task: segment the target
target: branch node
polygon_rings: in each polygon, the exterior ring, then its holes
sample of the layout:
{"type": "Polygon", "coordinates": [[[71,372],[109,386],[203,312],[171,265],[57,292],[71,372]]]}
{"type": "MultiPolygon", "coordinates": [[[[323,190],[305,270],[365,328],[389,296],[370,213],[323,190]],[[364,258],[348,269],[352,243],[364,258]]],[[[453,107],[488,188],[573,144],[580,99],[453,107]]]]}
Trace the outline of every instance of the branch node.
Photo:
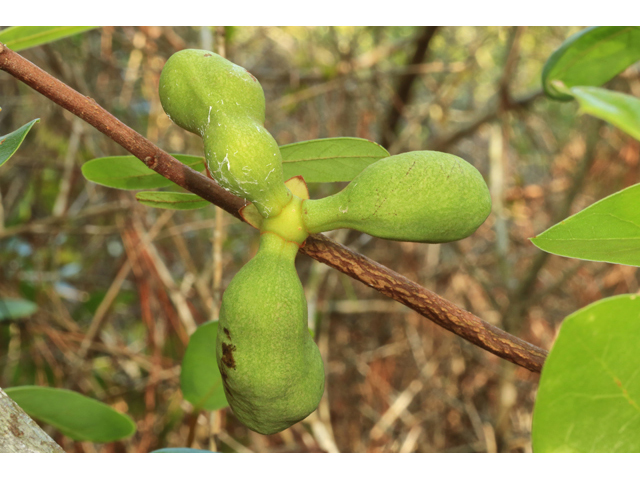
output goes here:
{"type": "Polygon", "coordinates": [[[144,163],[150,168],[155,170],[157,166],[158,162],[158,157],[159,156],[155,155],[153,157],[149,156],[148,156],[144,158],[144,163]]]}

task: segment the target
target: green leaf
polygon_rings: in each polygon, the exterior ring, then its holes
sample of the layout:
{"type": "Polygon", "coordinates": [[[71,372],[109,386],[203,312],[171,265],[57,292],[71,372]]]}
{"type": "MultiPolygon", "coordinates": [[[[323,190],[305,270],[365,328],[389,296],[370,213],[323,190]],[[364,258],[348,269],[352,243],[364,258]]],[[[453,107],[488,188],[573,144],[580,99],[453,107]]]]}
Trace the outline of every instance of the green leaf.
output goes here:
{"type": "Polygon", "coordinates": [[[555,225],[531,240],[541,250],[558,255],[580,259],[640,266],[640,184],[636,184],[601,200],[578,213],[555,225]]]}
{"type": "Polygon", "coordinates": [[[568,316],[562,324],[557,338],[543,367],[533,415],[532,436],[534,452],[640,452],[640,365],[638,361],[638,347],[640,343],[640,298],[636,295],[621,295],[596,302],[568,316]]]}
{"type": "Polygon", "coordinates": [[[7,320],[14,320],[30,316],[37,311],[38,307],[35,303],[24,299],[4,298],[0,298],[0,322],[7,320]]]}
{"type": "Polygon", "coordinates": [[[369,165],[382,158],[390,156],[388,152],[381,146],[371,141],[365,139],[349,137],[337,137],[307,141],[285,145],[280,148],[283,160],[283,166],[284,178],[287,179],[301,174],[307,183],[350,181],[369,165]]]}
{"type": "Polygon", "coordinates": [[[211,204],[197,195],[189,193],[156,191],[144,191],[136,194],[136,199],[144,205],[156,208],[179,210],[188,210],[204,208],[206,206],[211,204]]]}
{"type": "Polygon", "coordinates": [[[587,113],[609,122],[640,141],[640,99],[632,96],[595,87],[574,87],[569,90],[574,97],[579,103],[582,112],[587,113]]]}
{"type": "Polygon", "coordinates": [[[216,346],[218,322],[214,321],[202,325],[192,334],[183,359],[180,382],[183,395],[196,409],[217,410],[223,408],[228,405],[224,391],[222,380],[218,367],[216,357],[216,346]]]}
{"type": "Polygon", "coordinates": [[[12,50],[17,51],[48,43],[73,35],[96,28],[95,26],[13,26],[0,31],[0,41],[12,50]]]}
{"type": "Polygon", "coordinates": [[[28,415],[51,425],[70,438],[77,441],[108,442],[120,440],[131,436],[136,430],[135,423],[126,415],[120,413],[103,403],[70,390],[35,386],[7,387],[5,391],[28,415]]]}
{"type": "MultiPolygon", "coordinates": [[[[82,173],[87,180],[108,187],[129,190],[135,190],[159,188],[174,185],[171,181],[152,170],[133,155],[126,156],[116,156],[96,158],[85,163],[82,167],[82,173]]],[[[175,158],[184,164],[200,172],[204,171],[205,167],[203,157],[189,155],[173,154],[175,158]]]]}
{"type": "Polygon", "coordinates": [[[149,453],[218,453],[207,450],[204,450],[191,448],[181,447],[176,447],[174,448],[166,448],[155,450],[149,453]]]}
{"type": "Polygon", "coordinates": [[[13,132],[0,137],[0,166],[4,164],[17,150],[32,127],[35,123],[41,121],[38,119],[34,119],[13,132]]]}
{"type": "Polygon", "coordinates": [[[560,81],[568,88],[576,86],[600,86],[640,59],[640,27],[634,26],[603,26],[588,28],[579,32],[568,39],[549,57],[543,69],[542,82],[545,93],[550,97],[557,100],[571,100],[571,96],[557,89],[552,82],[560,81]]]}

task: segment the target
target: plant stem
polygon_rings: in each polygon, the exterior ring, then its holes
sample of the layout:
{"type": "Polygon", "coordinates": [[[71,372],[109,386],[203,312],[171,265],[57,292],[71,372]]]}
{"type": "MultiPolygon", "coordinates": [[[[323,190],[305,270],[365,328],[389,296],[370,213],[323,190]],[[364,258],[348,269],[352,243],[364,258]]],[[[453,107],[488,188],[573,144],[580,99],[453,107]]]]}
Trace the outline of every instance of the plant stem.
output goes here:
{"type": "MultiPolygon", "coordinates": [[[[401,275],[321,235],[312,235],[307,240],[301,252],[338,270],[396,300],[446,329],[498,356],[534,372],[540,372],[547,354],[544,350],[497,328],[401,275]]],[[[93,99],[84,96],[45,72],[5,46],[0,43],[0,68],[64,108],[87,122],[122,146],[142,161],[151,169],[180,186],[239,218],[238,210],[245,204],[244,200],[229,193],[212,180],[183,164],[120,121],[97,104],[93,99]]]]}

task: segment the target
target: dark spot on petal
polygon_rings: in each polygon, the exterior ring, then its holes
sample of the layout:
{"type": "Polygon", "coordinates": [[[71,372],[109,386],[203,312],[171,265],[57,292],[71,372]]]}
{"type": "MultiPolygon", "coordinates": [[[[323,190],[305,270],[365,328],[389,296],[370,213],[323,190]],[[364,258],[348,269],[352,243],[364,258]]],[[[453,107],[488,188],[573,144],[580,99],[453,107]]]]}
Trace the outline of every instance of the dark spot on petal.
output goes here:
{"type": "Polygon", "coordinates": [[[236,345],[227,344],[223,342],[222,345],[223,354],[222,357],[222,361],[226,367],[236,369],[235,359],[234,361],[233,353],[236,349],[236,345]]]}

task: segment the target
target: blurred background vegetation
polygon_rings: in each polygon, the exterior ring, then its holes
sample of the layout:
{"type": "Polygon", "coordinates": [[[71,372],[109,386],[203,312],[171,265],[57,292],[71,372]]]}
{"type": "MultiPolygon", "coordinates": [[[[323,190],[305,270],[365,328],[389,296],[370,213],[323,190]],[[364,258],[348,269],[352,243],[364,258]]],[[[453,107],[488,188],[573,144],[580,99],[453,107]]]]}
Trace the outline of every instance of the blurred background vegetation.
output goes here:
{"type": "MultiPolygon", "coordinates": [[[[179,388],[180,363],[190,334],[197,325],[216,318],[220,296],[235,273],[258,250],[258,232],[214,207],[185,212],[157,210],[138,205],[133,193],[104,188],[85,181],[79,170],[84,161],[103,156],[127,154],[120,146],[4,72],[0,76],[0,133],[7,134],[34,118],[41,117],[15,156],[0,171],[0,297],[24,297],[37,303],[40,309],[26,320],[0,321],[0,386],[43,385],[72,389],[100,400],[133,417],[139,429],[129,440],[105,444],[75,442],[45,427],[68,452],[144,452],[163,447],[186,446],[224,451],[459,452],[529,452],[532,408],[539,377],[473,346],[375,291],[301,254],[296,262],[309,301],[310,321],[325,361],[326,393],[316,414],[282,433],[268,437],[253,433],[237,421],[229,409],[195,415],[179,388]]],[[[412,279],[489,322],[547,349],[563,317],[599,298],[638,290],[638,268],[550,256],[536,249],[527,239],[600,199],[640,180],[639,143],[607,124],[578,115],[576,104],[547,101],[540,92],[540,74],[547,57],[579,27],[127,27],[105,27],[21,52],[29,60],[102,105],[115,116],[169,152],[202,155],[201,140],[172,124],[161,108],[157,93],[158,79],[165,60],[180,48],[222,49],[226,57],[251,71],[263,85],[267,101],[267,127],[280,144],[334,136],[358,136],[381,143],[393,154],[413,150],[441,150],[461,156],[480,170],[490,187],[494,204],[491,216],[471,238],[443,246],[392,242],[345,230],[329,233],[333,238],[412,279]]],[[[640,97],[640,71],[636,65],[612,81],[611,88],[640,97]]],[[[312,199],[338,191],[344,184],[312,185],[312,199]]]]}

